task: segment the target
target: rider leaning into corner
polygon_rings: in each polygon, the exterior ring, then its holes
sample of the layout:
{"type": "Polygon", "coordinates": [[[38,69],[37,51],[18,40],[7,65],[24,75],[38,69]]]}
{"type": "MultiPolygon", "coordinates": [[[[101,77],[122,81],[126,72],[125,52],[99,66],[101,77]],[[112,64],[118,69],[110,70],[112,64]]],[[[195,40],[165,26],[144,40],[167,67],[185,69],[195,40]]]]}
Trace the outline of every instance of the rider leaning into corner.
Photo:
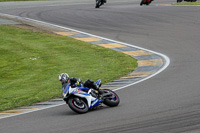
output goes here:
{"type": "Polygon", "coordinates": [[[59,81],[60,81],[62,85],[63,95],[65,94],[67,89],[66,88],[69,83],[70,83],[70,86],[73,87],[85,87],[90,89],[91,88],[97,90],[100,94],[102,93],[101,89],[98,88],[100,87],[96,87],[98,86],[94,83],[95,82],[89,79],[84,83],[83,84],[82,79],[74,77],[70,78],[69,79],[69,75],[66,73],[61,73],[59,76],[59,81]]]}
{"type": "Polygon", "coordinates": [[[143,4],[148,5],[154,0],[141,0],[140,5],[141,7],[143,4]]]}
{"type": "Polygon", "coordinates": [[[103,3],[107,3],[107,0],[96,0],[96,4],[95,8],[99,8],[101,6],[105,4],[103,3]]]}

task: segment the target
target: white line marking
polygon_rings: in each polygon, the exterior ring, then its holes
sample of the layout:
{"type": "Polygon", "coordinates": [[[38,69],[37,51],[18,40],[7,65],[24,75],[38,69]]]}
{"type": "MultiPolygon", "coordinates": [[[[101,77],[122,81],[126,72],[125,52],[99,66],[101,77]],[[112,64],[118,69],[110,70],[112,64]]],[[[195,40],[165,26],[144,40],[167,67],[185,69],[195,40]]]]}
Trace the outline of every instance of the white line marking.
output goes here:
{"type": "Polygon", "coordinates": [[[62,104],[58,104],[56,105],[50,106],[43,108],[38,109],[25,112],[14,114],[8,116],[0,117],[0,119],[8,118],[11,117],[20,115],[29,113],[42,110],[55,107],[60,106],[66,104],[64,101],[62,104]]]}
{"type": "MultiPolygon", "coordinates": [[[[11,15],[5,14],[0,13],[0,15],[4,15],[16,18],[28,20],[35,22],[40,23],[47,25],[48,25],[60,28],[67,30],[69,30],[77,32],[91,36],[99,38],[110,41],[122,44],[127,46],[136,48],[146,51],[156,54],[162,57],[165,61],[164,60],[164,65],[160,70],[153,74],[141,80],[125,86],[112,90],[115,91],[120,90],[129,86],[139,83],[148,79],[158,74],[164,70],[168,67],[170,63],[170,59],[166,55],[150,50],[137,46],[121,42],[106,38],[94,35],[80,31],[69,28],[68,28],[61,26],[45,22],[32,19],[28,18],[15,16],[11,15]]],[[[13,115],[7,116],[0,118],[1,119],[10,117],[19,115],[24,114],[25,114],[37,111],[46,109],[51,108],[62,105],[66,104],[64,103],[62,104],[61,104],[50,106],[48,107],[35,110],[22,113],[13,115]]]]}

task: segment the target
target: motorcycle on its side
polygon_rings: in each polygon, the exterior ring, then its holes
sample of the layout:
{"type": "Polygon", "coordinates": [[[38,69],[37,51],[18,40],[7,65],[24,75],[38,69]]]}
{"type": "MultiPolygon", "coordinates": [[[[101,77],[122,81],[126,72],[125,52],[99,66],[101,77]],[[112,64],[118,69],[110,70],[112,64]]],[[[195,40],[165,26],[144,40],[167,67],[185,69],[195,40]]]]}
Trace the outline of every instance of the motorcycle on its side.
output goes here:
{"type": "Polygon", "coordinates": [[[141,7],[144,3],[144,5],[148,5],[154,0],[141,0],[140,5],[141,7]]]}
{"type": "MultiPolygon", "coordinates": [[[[74,112],[81,114],[86,113],[90,110],[95,109],[99,106],[103,104],[108,105],[106,106],[113,107],[118,106],[120,100],[118,96],[114,91],[107,89],[105,89],[95,90],[91,88],[81,87],[72,87],[69,82],[66,88],[67,90],[64,95],[63,93],[64,98],[63,99],[74,112]]],[[[94,83],[96,84],[99,89],[101,85],[101,78],[94,83]]]]}
{"type": "Polygon", "coordinates": [[[101,8],[99,7],[103,5],[108,1],[104,0],[96,0],[96,4],[95,8],[101,8]]]}

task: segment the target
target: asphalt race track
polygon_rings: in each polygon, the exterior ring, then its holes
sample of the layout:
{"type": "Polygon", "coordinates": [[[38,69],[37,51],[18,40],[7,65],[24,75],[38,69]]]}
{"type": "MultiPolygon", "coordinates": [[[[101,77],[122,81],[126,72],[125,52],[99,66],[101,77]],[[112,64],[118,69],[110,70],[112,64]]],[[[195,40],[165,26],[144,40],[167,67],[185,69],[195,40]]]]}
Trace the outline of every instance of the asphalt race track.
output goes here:
{"type": "Polygon", "coordinates": [[[200,6],[172,6],[167,5],[176,1],[170,0],[154,0],[150,6],[139,6],[140,0],[111,0],[99,9],[94,9],[94,0],[71,0],[63,1],[23,2],[9,2],[0,4],[0,13],[4,13],[43,21],[58,25],[75,29],[96,35],[123,42],[135,45],[158,52],[165,54],[170,58],[171,62],[169,66],[162,72],[154,77],[135,85],[116,91],[119,94],[121,102],[119,106],[114,108],[104,108],[81,115],[74,113],[65,105],[43,110],[21,115],[7,118],[0,120],[0,133],[82,133],[86,132],[93,133],[150,133],[200,133],[200,73],[199,69],[200,63],[200,6]]]}

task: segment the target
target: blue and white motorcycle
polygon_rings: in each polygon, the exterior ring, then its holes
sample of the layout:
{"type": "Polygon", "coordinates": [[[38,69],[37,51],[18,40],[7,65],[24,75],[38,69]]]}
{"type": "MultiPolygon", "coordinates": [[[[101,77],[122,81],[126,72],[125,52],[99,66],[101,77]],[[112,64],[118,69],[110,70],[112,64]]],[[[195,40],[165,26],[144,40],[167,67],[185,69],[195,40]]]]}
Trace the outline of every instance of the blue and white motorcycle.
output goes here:
{"type": "MultiPolygon", "coordinates": [[[[87,88],[82,86],[77,87],[72,87],[69,82],[66,88],[66,92],[64,93],[64,97],[63,99],[73,111],[74,111],[81,114],[84,113],[88,112],[89,110],[94,109],[101,105],[102,103],[108,106],[113,107],[117,106],[119,104],[120,100],[117,94],[111,90],[107,89],[103,89],[95,90],[91,88],[87,88]]],[[[100,79],[94,83],[96,84],[97,85],[99,89],[101,85],[101,79],[100,79]]]]}

